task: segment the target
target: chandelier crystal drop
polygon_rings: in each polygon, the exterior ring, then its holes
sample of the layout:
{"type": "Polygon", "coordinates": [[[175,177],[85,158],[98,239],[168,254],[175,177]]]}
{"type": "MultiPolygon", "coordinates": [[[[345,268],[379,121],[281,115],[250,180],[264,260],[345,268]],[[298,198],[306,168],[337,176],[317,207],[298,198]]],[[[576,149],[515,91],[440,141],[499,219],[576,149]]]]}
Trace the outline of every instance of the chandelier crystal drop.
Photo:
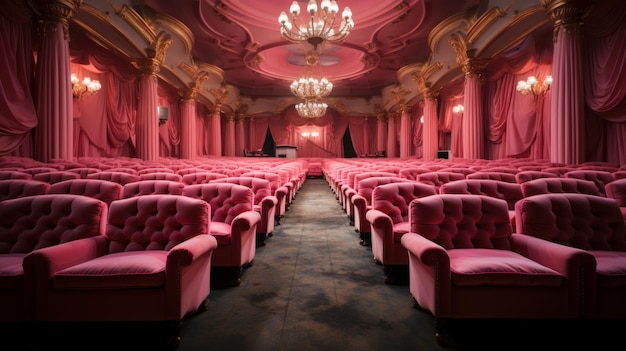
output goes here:
{"type": "Polygon", "coordinates": [[[317,0],[310,0],[307,6],[307,11],[310,18],[300,18],[300,7],[297,1],[293,1],[290,7],[291,21],[285,11],[282,11],[277,21],[281,24],[280,31],[284,38],[291,42],[296,43],[307,42],[317,48],[317,46],[325,42],[332,43],[340,43],[347,37],[354,26],[354,22],[352,19],[352,13],[349,7],[345,7],[341,15],[341,23],[334,28],[336,15],[338,11],[338,6],[336,0],[322,0],[318,8],[317,0]]]}
{"type": "Polygon", "coordinates": [[[298,112],[300,116],[307,118],[316,118],[325,115],[328,106],[326,103],[313,100],[306,100],[298,104],[295,107],[298,112]]]}

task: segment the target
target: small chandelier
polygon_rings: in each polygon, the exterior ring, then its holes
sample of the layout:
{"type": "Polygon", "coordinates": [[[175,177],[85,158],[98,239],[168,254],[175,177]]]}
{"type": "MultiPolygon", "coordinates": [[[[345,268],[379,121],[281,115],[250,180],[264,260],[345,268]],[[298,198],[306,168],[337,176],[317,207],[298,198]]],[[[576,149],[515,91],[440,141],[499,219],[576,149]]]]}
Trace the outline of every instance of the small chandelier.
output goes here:
{"type": "Polygon", "coordinates": [[[307,118],[316,118],[325,115],[328,106],[326,103],[315,100],[306,100],[298,104],[295,107],[298,112],[300,116],[307,118]]]}
{"type": "Polygon", "coordinates": [[[340,43],[347,37],[354,26],[354,22],[352,19],[352,13],[349,7],[345,7],[342,13],[342,18],[341,23],[337,28],[333,28],[338,10],[338,6],[336,0],[322,0],[320,5],[321,11],[318,11],[317,0],[310,0],[307,6],[307,11],[311,18],[304,21],[299,21],[300,7],[297,1],[292,2],[289,12],[292,14],[291,23],[285,11],[282,11],[277,21],[281,24],[280,31],[284,38],[291,42],[296,43],[308,42],[316,49],[318,45],[324,42],[335,43],[340,43]]]}
{"type": "Polygon", "coordinates": [[[543,81],[539,81],[535,76],[528,77],[526,81],[518,81],[516,89],[524,95],[531,94],[531,92],[536,99],[540,95],[545,95],[550,88],[552,83],[552,76],[548,75],[543,81]]]}
{"type": "Polygon", "coordinates": [[[327,78],[323,77],[320,79],[315,78],[311,76],[307,77],[303,76],[298,80],[294,80],[290,86],[292,93],[297,96],[305,100],[310,99],[325,97],[329,95],[332,90],[333,85],[327,78]]]}
{"type": "Polygon", "coordinates": [[[88,77],[84,77],[83,81],[81,83],[75,73],[71,73],[71,79],[73,95],[75,98],[79,98],[86,93],[91,94],[95,94],[101,87],[101,83],[97,80],[92,80],[88,77]]]}

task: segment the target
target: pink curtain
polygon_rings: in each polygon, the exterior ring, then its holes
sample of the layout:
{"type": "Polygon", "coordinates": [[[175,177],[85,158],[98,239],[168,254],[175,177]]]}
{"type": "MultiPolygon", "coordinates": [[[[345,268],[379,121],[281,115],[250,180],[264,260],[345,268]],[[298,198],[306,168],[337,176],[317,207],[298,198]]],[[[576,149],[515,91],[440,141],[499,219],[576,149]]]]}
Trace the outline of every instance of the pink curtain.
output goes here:
{"type": "Polygon", "coordinates": [[[585,137],[586,143],[586,160],[604,160],[617,164],[626,164],[626,2],[608,3],[600,2],[589,17],[585,19],[583,48],[584,60],[583,64],[586,111],[585,137]]]}
{"type": "Polygon", "coordinates": [[[376,147],[376,140],[370,136],[376,134],[376,128],[375,123],[377,119],[359,116],[352,117],[347,117],[351,140],[357,156],[368,154],[372,152],[376,147]]]}
{"type": "Polygon", "coordinates": [[[399,156],[402,158],[408,158],[411,154],[411,146],[412,138],[413,131],[411,127],[411,117],[408,111],[402,110],[400,114],[400,127],[399,131],[400,135],[399,152],[399,156]]]}
{"type": "Polygon", "coordinates": [[[399,117],[395,115],[389,115],[387,126],[387,144],[386,151],[387,157],[392,158],[398,156],[398,149],[397,144],[398,146],[397,127],[397,121],[399,117]]]}
{"type": "Polygon", "coordinates": [[[3,4],[0,8],[0,66],[0,113],[0,155],[27,156],[32,156],[32,144],[31,131],[38,123],[32,92],[34,81],[33,74],[34,60],[31,27],[31,13],[27,2],[17,1],[12,1],[3,4]]]}

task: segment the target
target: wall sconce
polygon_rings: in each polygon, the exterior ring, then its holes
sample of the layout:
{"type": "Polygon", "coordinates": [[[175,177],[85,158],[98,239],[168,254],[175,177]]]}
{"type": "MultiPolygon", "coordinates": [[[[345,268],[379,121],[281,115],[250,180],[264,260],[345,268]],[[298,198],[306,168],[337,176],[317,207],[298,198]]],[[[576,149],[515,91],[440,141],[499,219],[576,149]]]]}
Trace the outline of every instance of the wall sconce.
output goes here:
{"type": "Polygon", "coordinates": [[[532,93],[535,99],[540,95],[545,95],[550,88],[552,83],[552,76],[548,75],[544,79],[543,81],[539,81],[535,76],[528,77],[526,81],[519,81],[517,84],[517,91],[518,91],[525,95],[532,93]]]}
{"type": "Polygon", "coordinates": [[[319,135],[319,133],[315,131],[313,132],[303,132],[302,131],[301,136],[305,138],[312,137],[318,137],[319,135]]]}
{"type": "Polygon", "coordinates": [[[88,77],[84,77],[81,83],[75,73],[71,73],[71,79],[73,94],[74,98],[80,98],[84,93],[95,94],[101,87],[101,83],[97,80],[92,80],[88,77]]]}
{"type": "Polygon", "coordinates": [[[457,115],[463,114],[464,110],[464,106],[461,104],[456,104],[452,109],[453,113],[457,115]]]}

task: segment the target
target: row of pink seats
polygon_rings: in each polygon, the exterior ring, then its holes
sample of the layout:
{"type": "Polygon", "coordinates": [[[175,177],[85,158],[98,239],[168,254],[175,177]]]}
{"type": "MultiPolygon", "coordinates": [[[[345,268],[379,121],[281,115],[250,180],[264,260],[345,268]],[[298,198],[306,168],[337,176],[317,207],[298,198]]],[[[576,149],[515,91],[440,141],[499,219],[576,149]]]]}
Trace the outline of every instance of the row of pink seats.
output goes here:
{"type": "MultiPolygon", "coordinates": [[[[210,204],[212,225],[210,233],[218,238],[218,247],[213,263],[215,267],[222,267],[220,277],[215,279],[223,285],[232,286],[239,285],[239,277],[242,269],[250,265],[254,259],[257,242],[257,227],[261,221],[261,207],[255,209],[254,194],[253,189],[244,184],[222,183],[208,183],[187,185],[177,182],[164,180],[142,181],[134,182],[123,185],[114,182],[98,179],[75,179],[53,184],[49,184],[31,179],[14,179],[12,180],[0,180],[0,202],[10,201],[7,198],[19,198],[39,194],[59,195],[64,194],[82,195],[99,200],[109,206],[113,203],[122,199],[155,195],[166,195],[187,196],[199,198],[210,204]]],[[[269,186],[265,180],[258,179],[257,185],[262,184],[269,186]]]]}
{"type": "Polygon", "coordinates": [[[483,195],[454,194],[438,194],[413,200],[409,209],[409,232],[401,237],[401,244],[408,254],[409,290],[417,306],[434,316],[438,341],[445,344],[444,321],[450,319],[458,320],[511,318],[522,319],[622,319],[626,317],[626,304],[623,297],[626,292],[626,226],[619,208],[614,200],[602,196],[577,193],[553,193],[533,195],[522,199],[515,205],[516,233],[512,230],[507,203],[503,200],[483,195]]]}
{"type": "Polygon", "coordinates": [[[211,211],[208,202],[190,197],[171,195],[150,195],[113,201],[108,207],[103,201],[85,196],[68,194],[45,194],[0,201],[0,320],[4,322],[91,322],[116,321],[163,322],[171,326],[171,340],[176,343],[182,321],[185,316],[205,309],[210,290],[212,260],[218,247],[218,240],[211,234],[211,211]]]}

